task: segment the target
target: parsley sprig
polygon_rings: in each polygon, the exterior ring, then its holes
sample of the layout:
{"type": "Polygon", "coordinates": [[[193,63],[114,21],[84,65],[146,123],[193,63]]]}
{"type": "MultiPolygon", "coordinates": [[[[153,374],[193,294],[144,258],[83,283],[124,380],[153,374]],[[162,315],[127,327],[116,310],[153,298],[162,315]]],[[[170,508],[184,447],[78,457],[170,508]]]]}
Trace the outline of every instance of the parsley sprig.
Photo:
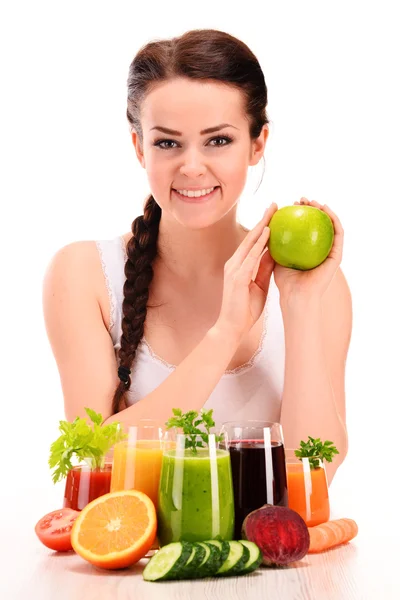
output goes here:
{"type": "Polygon", "coordinates": [[[300,459],[306,457],[310,457],[309,463],[311,468],[319,468],[319,460],[325,460],[332,463],[333,455],[340,453],[334,445],[332,441],[326,441],[322,443],[320,438],[313,438],[309,435],[307,442],[300,441],[300,448],[293,453],[300,459]]]}
{"type": "Polygon", "coordinates": [[[106,425],[102,425],[103,419],[102,415],[88,408],[84,408],[86,412],[93,424],[92,426],[87,423],[87,419],[78,417],[71,423],[63,420],[59,422],[59,430],[62,434],[50,445],[50,456],[48,462],[50,468],[54,470],[52,474],[53,483],[56,483],[65,477],[73,467],[71,461],[73,454],[80,460],[88,458],[92,459],[94,468],[98,468],[102,465],[102,460],[107,453],[114,444],[128,437],[122,430],[119,422],[114,422],[106,425]]]}
{"type": "MultiPolygon", "coordinates": [[[[183,414],[180,408],[173,408],[172,411],[175,417],[171,417],[165,424],[168,429],[175,427],[180,428],[187,437],[185,439],[185,448],[192,450],[193,454],[197,454],[197,448],[208,444],[210,429],[216,425],[212,417],[213,409],[206,411],[201,409],[200,413],[193,410],[183,414]],[[200,429],[202,425],[206,430],[205,432],[200,429]],[[195,439],[199,436],[201,440],[195,439]]],[[[215,435],[215,441],[218,442],[222,441],[223,436],[215,435]]]]}

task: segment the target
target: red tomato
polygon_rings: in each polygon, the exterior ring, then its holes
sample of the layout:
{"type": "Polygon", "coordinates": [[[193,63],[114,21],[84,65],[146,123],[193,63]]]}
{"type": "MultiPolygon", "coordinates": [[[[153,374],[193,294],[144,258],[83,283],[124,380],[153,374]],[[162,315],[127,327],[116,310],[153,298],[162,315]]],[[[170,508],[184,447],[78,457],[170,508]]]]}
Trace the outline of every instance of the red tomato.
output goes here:
{"type": "Polygon", "coordinates": [[[71,539],[71,532],[73,524],[80,512],[67,508],[63,508],[49,513],[39,520],[35,527],[35,532],[42,543],[47,547],[53,550],[62,552],[72,550],[71,539]]]}

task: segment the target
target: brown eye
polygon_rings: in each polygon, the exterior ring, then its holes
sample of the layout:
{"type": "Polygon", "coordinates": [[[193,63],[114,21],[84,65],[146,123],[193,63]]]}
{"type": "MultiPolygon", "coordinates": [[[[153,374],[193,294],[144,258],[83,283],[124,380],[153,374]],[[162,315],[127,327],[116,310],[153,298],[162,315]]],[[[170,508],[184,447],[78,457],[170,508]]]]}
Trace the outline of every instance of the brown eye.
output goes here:
{"type": "Polygon", "coordinates": [[[215,140],[222,140],[227,143],[221,144],[215,144],[214,146],[218,147],[227,145],[232,142],[232,139],[226,136],[219,136],[209,141],[211,142],[215,140]]]}
{"type": "Polygon", "coordinates": [[[157,140],[154,144],[154,146],[161,147],[159,148],[164,149],[166,150],[171,148],[169,147],[162,146],[162,144],[166,144],[171,143],[169,144],[173,144],[177,143],[172,140],[157,140]]]}

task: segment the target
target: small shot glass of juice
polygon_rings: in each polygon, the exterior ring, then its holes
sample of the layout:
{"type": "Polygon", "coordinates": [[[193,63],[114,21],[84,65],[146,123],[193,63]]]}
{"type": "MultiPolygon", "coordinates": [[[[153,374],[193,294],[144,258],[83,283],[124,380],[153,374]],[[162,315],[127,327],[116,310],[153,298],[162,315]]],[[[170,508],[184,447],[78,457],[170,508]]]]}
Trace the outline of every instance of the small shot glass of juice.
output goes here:
{"type": "Polygon", "coordinates": [[[287,477],[288,493],[288,506],[302,517],[309,528],[328,521],[330,516],[330,509],[327,478],[323,460],[317,457],[307,458],[299,458],[295,456],[294,449],[285,449],[285,457],[287,477]]]}

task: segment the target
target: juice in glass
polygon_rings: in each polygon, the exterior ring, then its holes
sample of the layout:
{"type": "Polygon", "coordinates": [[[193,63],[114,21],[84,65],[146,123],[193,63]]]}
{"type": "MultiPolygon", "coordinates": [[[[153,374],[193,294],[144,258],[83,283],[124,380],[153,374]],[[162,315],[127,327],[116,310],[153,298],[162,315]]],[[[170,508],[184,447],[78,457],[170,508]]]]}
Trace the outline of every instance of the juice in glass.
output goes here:
{"type": "Polygon", "coordinates": [[[64,496],[63,507],[75,510],[81,510],[91,501],[109,492],[110,488],[112,464],[103,462],[99,467],[94,467],[92,459],[87,459],[79,465],[72,468],[67,475],[64,496]]]}
{"type": "Polygon", "coordinates": [[[234,485],[235,519],[235,539],[242,539],[241,529],[244,520],[248,514],[268,503],[280,506],[288,506],[288,497],[285,467],[285,455],[283,443],[271,442],[271,469],[269,473],[266,463],[266,450],[263,440],[241,440],[230,442],[229,447],[234,485]],[[270,483],[270,496],[268,492],[268,483],[270,483]]]}
{"type": "Polygon", "coordinates": [[[290,450],[286,452],[286,464],[288,487],[289,508],[299,513],[306,523],[309,528],[328,521],[330,516],[330,507],[327,480],[323,460],[317,459],[318,466],[314,468],[308,457],[300,459],[294,455],[294,450],[290,450]]]}
{"type": "Polygon", "coordinates": [[[158,536],[161,546],[181,540],[192,542],[218,538],[224,540],[232,540],[234,529],[234,508],[232,478],[230,456],[227,450],[216,448],[211,442],[210,447],[198,448],[196,454],[189,448],[181,447],[179,440],[175,449],[165,451],[163,457],[159,493],[158,516],[158,536]]]}
{"type": "Polygon", "coordinates": [[[220,434],[225,435],[226,443],[230,453],[232,468],[235,514],[235,525],[234,540],[242,539],[242,526],[247,515],[266,504],[288,506],[288,498],[285,463],[285,453],[282,429],[280,423],[256,420],[248,420],[246,421],[230,421],[223,423],[220,434]]]}
{"type": "MultiPolygon", "coordinates": [[[[146,494],[153,502],[157,511],[158,501],[158,493],[163,452],[167,448],[174,448],[174,441],[175,429],[167,431],[160,427],[158,421],[151,419],[140,419],[136,425],[128,427],[128,440],[117,443],[114,447],[111,483],[111,491],[128,490],[137,490],[146,494]]],[[[159,542],[157,536],[153,545],[146,557],[152,556],[159,547],[159,542]]]]}
{"type": "Polygon", "coordinates": [[[156,440],[137,440],[134,446],[125,441],[117,443],[114,447],[113,466],[111,480],[111,492],[127,489],[134,489],[142,492],[149,496],[157,509],[158,499],[158,488],[159,484],[163,451],[162,444],[156,440]]]}

